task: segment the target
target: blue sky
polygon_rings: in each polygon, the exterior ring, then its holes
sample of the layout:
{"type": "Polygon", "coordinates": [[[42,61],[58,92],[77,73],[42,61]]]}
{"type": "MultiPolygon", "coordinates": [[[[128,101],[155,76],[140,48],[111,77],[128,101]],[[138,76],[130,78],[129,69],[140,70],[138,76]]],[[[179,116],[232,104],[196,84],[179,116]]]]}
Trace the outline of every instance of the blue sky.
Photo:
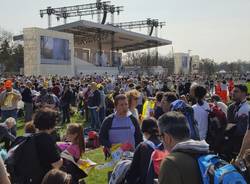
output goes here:
{"type": "MultiPolygon", "coordinates": [[[[166,21],[167,26],[159,32],[159,36],[173,41],[173,47],[175,52],[187,52],[188,49],[192,50],[192,54],[197,54],[204,58],[208,57],[213,59],[217,62],[238,60],[237,59],[250,60],[250,0],[112,0],[112,4],[123,5],[125,10],[119,17],[120,21],[143,20],[147,18],[158,18],[163,21],[166,21]]],[[[47,18],[40,19],[39,10],[50,6],[54,7],[88,3],[96,1],[94,0],[9,0],[0,0],[0,27],[17,34],[21,32],[24,27],[35,27],[33,26],[43,27],[47,27],[47,18]]],[[[160,54],[167,55],[170,51],[172,46],[167,46],[160,49],[160,54]]],[[[58,24],[54,17],[53,22],[54,26],[58,24]]],[[[92,20],[89,16],[88,20],[92,20]]]]}

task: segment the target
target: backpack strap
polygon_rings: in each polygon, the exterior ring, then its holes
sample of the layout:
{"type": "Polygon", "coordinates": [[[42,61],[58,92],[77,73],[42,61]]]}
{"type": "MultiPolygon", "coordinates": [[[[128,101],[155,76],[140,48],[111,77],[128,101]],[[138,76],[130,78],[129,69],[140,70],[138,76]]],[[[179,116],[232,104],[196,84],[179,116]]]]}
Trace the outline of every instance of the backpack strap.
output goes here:
{"type": "Polygon", "coordinates": [[[150,147],[154,150],[158,148],[158,146],[153,143],[153,142],[149,140],[146,140],[142,143],[144,143],[150,147]]]}
{"type": "Polygon", "coordinates": [[[153,150],[158,149],[162,146],[163,143],[161,143],[157,144],[157,145],[153,143],[153,142],[149,140],[146,140],[142,143],[144,143],[151,147],[153,150]]]}

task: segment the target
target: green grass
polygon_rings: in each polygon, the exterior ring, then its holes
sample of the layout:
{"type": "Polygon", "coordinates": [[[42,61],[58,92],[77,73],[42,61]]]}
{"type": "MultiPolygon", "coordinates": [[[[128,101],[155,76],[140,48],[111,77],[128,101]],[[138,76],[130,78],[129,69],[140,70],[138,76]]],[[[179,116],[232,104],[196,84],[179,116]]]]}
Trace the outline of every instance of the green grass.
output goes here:
{"type": "MultiPolygon", "coordinates": [[[[87,178],[85,178],[85,182],[88,184],[100,184],[107,183],[107,178],[108,172],[112,170],[113,169],[108,168],[107,169],[99,170],[94,169],[91,171],[90,172],[87,178]]],[[[101,164],[105,163],[104,156],[103,151],[102,153],[102,148],[100,148],[98,149],[89,151],[85,153],[83,157],[86,158],[88,158],[93,161],[97,163],[97,164],[101,164]]],[[[80,114],[76,113],[75,114],[71,119],[71,122],[74,123],[80,123],[84,126],[86,125],[86,121],[85,120],[80,114]]],[[[19,136],[24,134],[24,122],[22,118],[19,118],[17,122],[17,135],[19,136]]],[[[59,132],[61,136],[62,135],[65,133],[66,125],[62,125],[64,126],[60,126],[59,132]]]]}
{"type": "MultiPolygon", "coordinates": [[[[105,168],[107,169],[100,170],[92,169],[94,170],[90,171],[89,175],[85,180],[86,183],[89,184],[94,184],[101,183],[99,184],[107,183],[108,172],[113,170],[110,168],[105,168]]],[[[90,151],[89,152],[85,154],[85,158],[86,157],[95,162],[99,164],[101,164],[105,162],[103,153],[101,148],[98,149],[90,151]]]]}

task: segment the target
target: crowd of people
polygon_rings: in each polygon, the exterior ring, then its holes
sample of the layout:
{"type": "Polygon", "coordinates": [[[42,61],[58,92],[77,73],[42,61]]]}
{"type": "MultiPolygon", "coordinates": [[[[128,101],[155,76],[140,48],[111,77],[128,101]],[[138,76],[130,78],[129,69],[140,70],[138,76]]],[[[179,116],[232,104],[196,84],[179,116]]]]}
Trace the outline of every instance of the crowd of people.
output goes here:
{"type": "Polygon", "coordinates": [[[129,150],[133,153],[133,158],[123,179],[124,183],[133,184],[140,184],[157,182],[161,184],[176,184],[205,183],[199,168],[198,157],[214,153],[227,162],[232,162],[239,173],[249,182],[250,174],[250,137],[250,108],[249,104],[250,86],[250,79],[243,75],[238,78],[225,79],[221,77],[209,78],[196,75],[192,76],[170,76],[163,78],[156,76],[140,76],[136,75],[114,76],[93,74],[74,77],[44,76],[17,76],[2,78],[0,85],[0,102],[1,110],[0,141],[2,145],[8,152],[7,158],[0,158],[0,183],[41,183],[46,184],[55,183],[79,183],[87,175],[79,168],[84,162],[82,156],[86,150],[88,132],[95,132],[98,136],[106,159],[112,156],[112,146],[118,144],[126,144],[130,146],[129,150]],[[151,168],[152,155],[158,149],[162,157],[157,170],[151,168]],[[24,119],[24,135],[17,135],[18,118],[24,119]],[[82,121],[77,123],[72,122],[72,118],[76,113],[80,115],[82,121]],[[55,127],[66,127],[65,135],[59,135],[55,127]],[[21,147],[27,149],[19,154],[13,154],[21,147]],[[24,159],[26,152],[29,157],[24,159]],[[15,158],[15,164],[10,158],[15,158]],[[34,160],[34,162],[29,162],[29,158],[34,160]],[[22,168],[24,163],[26,170],[22,168]],[[7,167],[6,171],[3,160],[7,167]]]}

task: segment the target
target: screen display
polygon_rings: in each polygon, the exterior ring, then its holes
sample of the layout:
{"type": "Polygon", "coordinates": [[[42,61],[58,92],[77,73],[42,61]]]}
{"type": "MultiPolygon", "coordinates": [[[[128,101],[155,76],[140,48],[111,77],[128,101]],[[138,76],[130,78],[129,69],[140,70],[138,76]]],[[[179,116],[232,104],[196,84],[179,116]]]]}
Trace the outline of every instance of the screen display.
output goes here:
{"type": "Polygon", "coordinates": [[[44,63],[58,64],[65,63],[69,63],[70,61],[70,53],[69,44],[69,40],[64,39],[56,38],[45,36],[41,36],[41,62],[44,63]]]}
{"type": "Polygon", "coordinates": [[[188,57],[187,56],[183,56],[182,59],[182,66],[183,68],[187,68],[188,66],[188,57]]]}

